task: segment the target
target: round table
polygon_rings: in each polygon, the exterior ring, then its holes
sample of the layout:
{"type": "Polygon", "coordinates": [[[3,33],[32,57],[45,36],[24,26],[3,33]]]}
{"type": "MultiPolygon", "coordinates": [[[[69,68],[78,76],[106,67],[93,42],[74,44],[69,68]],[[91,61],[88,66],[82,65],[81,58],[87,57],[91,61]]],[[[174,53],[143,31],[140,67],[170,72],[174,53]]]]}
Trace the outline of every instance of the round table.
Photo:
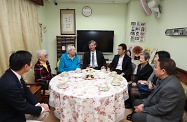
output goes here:
{"type": "Polygon", "coordinates": [[[100,70],[94,70],[93,75],[94,73],[94,79],[85,79],[86,70],[82,70],[82,72],[80,73],[75,73],[74,71],[68,72],[68,76],[61,76],[60,74],[56,76],[52,79],[51,80],[49,84],[49,90],[50,96],[49,101],[49,105],[55,108],[55,109],[54,113],[56,117],[60,119],[60,122],[112,122],[116,121],[117,122],[121,120],[125,117],[125,110],[124,101],[129,98],[128,97],[128,88],[127,86],[128,84],[125,78],[121,77],[120,84],[122,85],[118,86],[114,86],[110,83],[113,81],[114,77],[112,77],[110,72],[104,72],[100,70]],[[110,90],[106,91],[102,91],[98,89],[101,84],[107,84],[110,90]],[[62,81],[66,81],[69,87],[65,88],[58,88],[58,84],[62,81]]]}

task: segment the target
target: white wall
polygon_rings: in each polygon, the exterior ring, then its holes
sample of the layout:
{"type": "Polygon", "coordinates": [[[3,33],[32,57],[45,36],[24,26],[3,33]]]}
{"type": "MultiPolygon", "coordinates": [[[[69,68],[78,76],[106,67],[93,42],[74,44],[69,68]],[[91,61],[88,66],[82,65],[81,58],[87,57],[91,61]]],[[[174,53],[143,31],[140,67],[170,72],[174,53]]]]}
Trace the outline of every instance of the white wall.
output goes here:
{"type": "MultiPolygon", "coordinates": [[[[47,35],[47,44],[43,44],[41,48],[47,49],[49,53],[49,61],[51,65],[53,72],[55,73],[54,69],[56,66],[56,60],[57,62],[56,55],[56,36],[60,35],[60,9],[67,9],[67,8],[71,9],[75,9],[76,25],[76,29],[79,30],[114,30],[114,54],[118,53],[117,52],[117,47],[120,43],[125,42],[125,33],[126,17],[125,19],[126,4],[66,4],[59,4],[56,6],[52,3],[51,3],[47,1],[45,3],[46,17],[47,35]],[[92,15],[89,17],[84,17],[82,14],[82,8],[85,6],[90,6],[92,9],[92,15]]],[[[112,60],[113,56],[114,55],[105,55],[105,58],[112,60]]],[[[44,15],[40,15],[43,12],[39,12],[39,17],[44,15]]],[[[42,11],[43,10],[38,10],[41,11],[42,11]]]]}
{"type": "Polygon", "coordinates": [[[187,0],[162,0],[162,4],[163,12],[160,17],[160,18],[157,19],[154,15],[150,16],[146,16],[143,12],[140,7],[139,1],[131,1],[128,6],[128,14],[127,18],[128,18],[126,27],[128,31],[126,33],[127,40],[129,45],[140,45],[144,47],[157,48],[159,49],[157,50],[165,50],[171,53],[171,58],[175,60],[177,67],[187,70],[187,66],[186,64],[187,60],[186,53],[187,40],[187,36],[166,36],[165,34],[165,30],[167,29],[174,28],[187,27],[187,17],[186,13],[187,9],[186,4],[187,6],[187,0]],[[145,41],[144,43],[134,42],[133,43],[128,40],[130,40],[129,36],[130,30],[130,22],[133,21],[142,21],[146,22],[147,26],[146,27],[145,41]]]}

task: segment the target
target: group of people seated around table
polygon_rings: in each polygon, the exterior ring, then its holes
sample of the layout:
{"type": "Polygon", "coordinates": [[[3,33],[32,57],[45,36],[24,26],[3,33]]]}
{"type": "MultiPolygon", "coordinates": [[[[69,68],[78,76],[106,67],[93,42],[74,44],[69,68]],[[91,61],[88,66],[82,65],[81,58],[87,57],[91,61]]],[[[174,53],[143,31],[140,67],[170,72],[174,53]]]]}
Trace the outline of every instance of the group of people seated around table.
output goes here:
{"type": "MultiPolygon", "coordinates": [[[[126,44],[122,43],[123,44],[118,45],[118,54],[114,56],[114,57],[111,63],[107,66],[106,61],[101,51],[96,50],[97,45],[96,41],[92,40],[88,42],[89,51],[86,51],[83,56],[83,68],[87,68],[89,67],[99,70],[104,68],[111,71],[112,70],[117,72],[117,74],[119,74],[125,77],[126,78],[130,77],[130,76],[132,72],[132,67],[131,58],[127,55],[126,54],[127,47],[126,44]]],[[[67,52],[60,57],[60,62],[58,68],[58,72],[60,73],[66,71],[72,71],[76,69],[81,67],[81,63],[79,57],[77,56],[75,47],[71,45],[68,45],[67,48],[67,52]]]]}
{"type": "MultiPolygon", "coordinates": [[[[176,64],[170,57],[169,53],[165,51],[160,51],[156,52],[154,60],[154,69],[149,63],[150,55],[147,51],[142,51],[139,57],[140,64],[138,66],[137,71],[133,79],[131,84],[128,84],[129,99],[125,101],[126,108],[132,108],[133,112],[127,116],[127,120],[135,122],[181,122],[185,101],[185,96],[184,91],[178,79],[174,76],[176,64]]],[[[31,120],[40,118],[46,118],[50,110],[48,105],[43,103],[39,103],[33,95],[29,90],[25,84],[24,80],[22,79],[22,75],[30,70],[32,66],[31,59],[32,61],[32,55],[27,51],[17,51],[10,56],[9,63],[9,69],[1,76],[0,81],[0,99],[1,97],[0,105],[0,111],[1,115],[0,117],[0,121],[5,121],[10,122],[15,121],[24,122],[29,119],[31,120]],[[40,115],[40,117],[32,116],[33,115],[40,115]]],[[[96,41],[92,40],[88,43],[89,51],[85,52],[83,58],[83,68],[91,67],[97,70],[105,68],[109,71],[115,71],[119,74],[127,79],[129,79],[133,71],[131,59],[131,52],[128,52],[126,44],[123,43],[118,45],[118,54],[114,56],[112,61],[108,66],[102,52],[95,49],[97,46],[96,41]]],[[[52,79],[53,75],[52,76],[50,65],[48,61],[48,55],[46,50],[39,50],[36,52],[38,61],[34,66],[34,70],[35,78],[36,82],[43,82],[45,85],[45,89],[48,89],[50,80],[52,79]]],[[[77,54],[74,46],[68,44],[67,48],[67,52],[61,55],[58,70],[59,73],[66,71],[73,71],[81,67],[81,62],[77,54]]]]}

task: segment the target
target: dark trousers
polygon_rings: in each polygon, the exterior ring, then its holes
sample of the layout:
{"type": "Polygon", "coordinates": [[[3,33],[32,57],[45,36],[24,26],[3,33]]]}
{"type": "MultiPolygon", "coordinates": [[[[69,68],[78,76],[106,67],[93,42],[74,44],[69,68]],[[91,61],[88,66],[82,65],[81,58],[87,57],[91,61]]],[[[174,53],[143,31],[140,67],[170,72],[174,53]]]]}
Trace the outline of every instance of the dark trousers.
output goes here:
{"type": "MultiPolygon", "coordinates": [[[[132,122],[147,122],[146,117],[147,117],[147,113],[133,113],[132,118],[132,122]]],[[[137,106],[141,104],[142,104],[142,100],[140,99],[136,99],[133,104],[133,106],[137,106]]]]}

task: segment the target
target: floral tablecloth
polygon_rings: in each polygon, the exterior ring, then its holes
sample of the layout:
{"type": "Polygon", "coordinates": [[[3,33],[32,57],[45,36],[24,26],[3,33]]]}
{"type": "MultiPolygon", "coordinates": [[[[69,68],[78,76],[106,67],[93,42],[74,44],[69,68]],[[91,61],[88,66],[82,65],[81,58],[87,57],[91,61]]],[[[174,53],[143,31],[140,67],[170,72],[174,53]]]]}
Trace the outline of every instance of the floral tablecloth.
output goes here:
{"type": "Polygon", "coordinates": [[[121,77],[121,85],[119,86],[113,86],[111,83],[114,78],[114,77],[111,76],[109,72],[107,72],[103,73],[103,72],[99,70],[95,70],[94,75],[94,79],[90,79],[88,80],[84,78],[86,73],[87,72],[83,69],[81,73],[69,72],[68,71],[69,76],[64,77],[60,75],[55,76],[50,82],[49,86],[50,96],[49,101],[49,105],[55,108],[55,109],[54,113],[56,117],[60,119],[60,122],[113,122],[117,122],[121,120],[125,117],[125,111],[124,100],[128,99],[128,89],[127,84],[128,84],[125,78],[121,77]],[[62,89],[58,88],[57,85],[62,81],[66,81],[69,87],[62,89]],[[101,91],[97,88],[102,84],[107,84],[110,90],[106,91],[101,91]],[[100,78],[97,76],[102,76],[100,75],[104,75],[104,77],[100,78]],[[81,75],[81,77],[77,77],[77,74],[81,75]]]}

